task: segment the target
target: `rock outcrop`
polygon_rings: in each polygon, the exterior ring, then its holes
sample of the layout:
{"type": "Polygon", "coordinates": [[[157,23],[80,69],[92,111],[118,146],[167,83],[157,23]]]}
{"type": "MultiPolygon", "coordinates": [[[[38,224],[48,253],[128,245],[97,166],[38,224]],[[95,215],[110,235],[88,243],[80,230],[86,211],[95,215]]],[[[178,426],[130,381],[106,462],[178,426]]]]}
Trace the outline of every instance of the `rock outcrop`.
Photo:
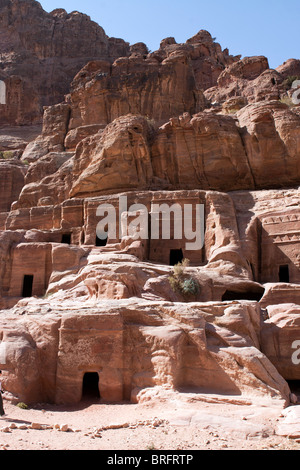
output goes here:
{"type": "MultiPolygon", "coordinates": [[[[200,189],[220,191],[290,187],[300,183],[299,151],[299,139],[300,117],[285,104],[275,100],[246,106],[238,112],[236,118],[226,115],[203,112],[192,115],[188,113],[171,119],[157,129],[148,118],[138,115],[127,115],[118,117],[104,129],[97,130],[96,123],[91,125],[95,134],[89,137],[84,136],[77,145],[74,154],[72,172],[66,194],[66,179],[63,173],[60,181],[60,172],[28,186],[24,187],[16,207],[27,207],[37,205],[42,191],[51,191],[54,203],[61,203],[64,197],[84,197],[115,193],[122,191],[145,189],[200,189]]],[[[64,136],[68,139],[70,134],[66,132],[66,106],[60,105],[46,113],[44,131],[42,135],[28,146],[21,158],[35,160],[38,154],[40,158],[50,151],[64,149],[64,136]],[[49,115],[53,116],[51,124],[47,125],[49,115]],[[61,108],[64,114],[60,114],[61,108]]]]}
{"type": "MultiPolygon", "coordinates": [[[[92,367],[100,372],[100,393],[103,399],[112,402],[127,400],[136,401],[142,390],[153,387],[176,388],[180,390],[199,389],[212,393],[246,397],[255,395],[288,400],[289,394],[288,386],[271,363],[259,350],[260,320],[259,308],[251,303],[242,305],[210,304],[193,304],[189,306],[179,304],[142,302],[106,302],[101,308],[72,309],[67,315],[58,308],[47,314],[35,313],[35,307],[27,307],[31,315],[31,322],[19,318],[12,327],[11,322],[17,312],[6,318],[1,317],[0,323],[7,354],[6,370],[10,371],[8,384],[12,393],[26,402],[40,400],[61,403],[75,403],[81,400],[83,375],[92,367]],[[16,369],[21,369],[21,375],[15,373],[16,369]]],[[[48,311],[46,303],[41,309],[48,311]]]]}
{"type": "Polygon", "coordinates": [[[97,394],[105,401],[142,400],[149,388],[198,392],[281,402],[283,406],[289,404],[292,391],[287,381],[300,380],[297,351],[300,296],[300,224],[299,201],[300,169],[300,108],[291,99],[300,61],[291,60],[271,71],[266,57],[233,57],[204,30],[180,45],[171,37],[162,40],[159,50],[151,53],[143,42],[130,46],[120,39],[108,38],[102,28],[81,13],[59,10],[47,14],[35,0],[0,0],[1,81],[5,84],[5,102],[1,91],[0,140],[0,367],[4,370],[3,385],[14,401],[73,403],[80,402],[85,374],[98,374],[97,394]]]}
{"type": "Polygon", "coordinates": [[[19,162],[14,160],[0,160],[0,190],[1,194],[0,205],[0,213],[9,212],[11,207],[12,203],[18,200],[21,191],[24,185],[27,168],[19,162]]]}
{"type": "Polygon", "coordinates": [[[0,125],[7,124],[27,125],[41,120],[43,107],[60,102],[69,90],[70,83],[75,75],[89,60],[98,59],[113,60],[118,57],[129,54],[129,44],[119,39],[109,38],[101,27],[91,20],[88,16],[75,11],[69,14],[64,9],[57,9],[49,13],[45,12],[36,0],[0,0],[0,21],[1,73],[6,84],[7,92],[6,105],[1,106],[0,125]]]}

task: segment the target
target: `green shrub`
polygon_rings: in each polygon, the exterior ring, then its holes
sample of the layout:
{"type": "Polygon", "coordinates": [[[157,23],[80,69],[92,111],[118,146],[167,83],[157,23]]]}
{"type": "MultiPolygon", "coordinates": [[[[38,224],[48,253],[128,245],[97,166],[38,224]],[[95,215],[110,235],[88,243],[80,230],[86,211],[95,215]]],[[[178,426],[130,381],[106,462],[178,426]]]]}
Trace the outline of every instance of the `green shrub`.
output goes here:
{"type": "Polygon", "coordinates": [[[173,272],[171,276],[169,276],[169,282],[171,287],[173,291],[178,293],[182,295],[186,299],[191,298],[189,297],[196,296],[200,291],[200,287],[198,281],[193,277],[188,275],[185,270],[189,265],[189,259],[185,259],[181,262],[174,266],[173,272]]]}
{"type": "Polygon", "coordinates": [[[194,296],[198,294],[199,290],[199,285],[196,279],[192,278],[191,278],[184,280],[181,287],[183,294],[188,296],[190,295],[194,296]]]}
{"type": "Polygon", "coordinates": [[[179,280],[174,277],[175,276],[170,276],[169,278],[169,282],[171,287],[174,292],[180,292],[180,284],[179,280]]]}
{"type": "Polygon", "coordinates": [[[17,408],[18,407],[21,409],[27,410],[28,409],[28,405],[24,404],[26,403],[21,402],[17,404],[17,408]]]}
{"type": "Polygon", "coordinates": [[[15,154],[11,151],[1,151],[0,154],[0,158],[3,159],[12,159],[14,155],[15,154]]]}
{"type": "Polygon", "coordinates": [[[185,269],[186,268],[188,267],[190,262],[188,259],[184,259],[183,261],[174,266],[174,273],[173,275],[177,278],[183,277],[185,269]]]}

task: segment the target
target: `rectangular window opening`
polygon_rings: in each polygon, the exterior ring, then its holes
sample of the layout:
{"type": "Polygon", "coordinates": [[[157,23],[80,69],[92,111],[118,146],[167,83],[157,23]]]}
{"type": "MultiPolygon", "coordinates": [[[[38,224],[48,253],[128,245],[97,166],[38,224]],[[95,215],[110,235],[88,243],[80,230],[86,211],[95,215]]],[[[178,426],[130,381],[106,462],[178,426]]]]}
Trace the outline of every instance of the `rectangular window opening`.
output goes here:
{"type": "Polygon", "coordinates": [[[69,233],[66,233],[62,235],[62,238],[61,243],[64,244],[69,244],[70,246],[71,242],[71,235],[73,234],[69,233]]]}
{"type": "Polygon", "coordinates": [[[279,267],[279,282],[284,283],[289,283],[290,281],[289,265],[284,265],[279,267]]]}
{"type": "Polygon", "coordinates": [[[33,282],[34,276],[32,275],[24,275],[23,282],[22,297],[26,298],[31,297],[32,297],[33,286],[33,282]]]}

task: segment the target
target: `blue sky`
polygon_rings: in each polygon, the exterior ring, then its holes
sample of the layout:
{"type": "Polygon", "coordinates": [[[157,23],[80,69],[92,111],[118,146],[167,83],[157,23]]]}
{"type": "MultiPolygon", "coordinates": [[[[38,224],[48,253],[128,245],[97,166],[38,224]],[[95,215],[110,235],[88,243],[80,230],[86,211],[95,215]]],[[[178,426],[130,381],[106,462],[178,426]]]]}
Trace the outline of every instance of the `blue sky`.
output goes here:
{"type": "Polygon", "coordinates": [[[289,58],[300,59],[299,35],[300,9],[300,0],[253,0],[249,1],[237,0],[87,0],[83,1],[75,0],[39,0],[45,10],[49,12],[56,8],[63,8],[69,12],[76,10],[87,14],[95,21],[103,27],[107,35],[121,38],[132,44],[143,41],[153,51],[159,48],[160,40],[173,35],[178,43],[184,42],[195,34],[201,29],[206,29],[216,38],[223,48],[229,48],[230,53],[234,55],[241,54],[242,56],[261,55],[268,57],[271,68],[275,68],[289,58]]]}

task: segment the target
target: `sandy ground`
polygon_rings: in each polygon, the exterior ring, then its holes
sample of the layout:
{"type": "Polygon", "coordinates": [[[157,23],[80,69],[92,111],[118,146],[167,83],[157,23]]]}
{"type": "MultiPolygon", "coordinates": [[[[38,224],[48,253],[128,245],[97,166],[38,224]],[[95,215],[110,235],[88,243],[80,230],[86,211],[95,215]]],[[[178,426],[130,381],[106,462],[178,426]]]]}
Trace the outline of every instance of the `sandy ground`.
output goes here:
{"type": "Polygon", "coordinates": [[[204,399],[178,395],[165,400],[150,400],[140,404],[120,404],[112,405],[87,401],[75,407],[66,407],[40,404],[28,410],[24,410],[4,401],[6,415],[0,419],[0,449],[7,450],[107,450],[111,451],[132,450],[147,451],[163,450],[182,451],[215,450],[300,450],[300,435],[294,434],[293,438],[277,434],[278,430],[287,429],[283,434],[287,434],[294,429],[290,423],[294,420],[300,423],[300,406],[284,409],[280,406],[268,406],[230,403],[230,399],[222,403],[207,402],[204,399]],[[294,417],[291,422],[291,412],[294,417]]]}

